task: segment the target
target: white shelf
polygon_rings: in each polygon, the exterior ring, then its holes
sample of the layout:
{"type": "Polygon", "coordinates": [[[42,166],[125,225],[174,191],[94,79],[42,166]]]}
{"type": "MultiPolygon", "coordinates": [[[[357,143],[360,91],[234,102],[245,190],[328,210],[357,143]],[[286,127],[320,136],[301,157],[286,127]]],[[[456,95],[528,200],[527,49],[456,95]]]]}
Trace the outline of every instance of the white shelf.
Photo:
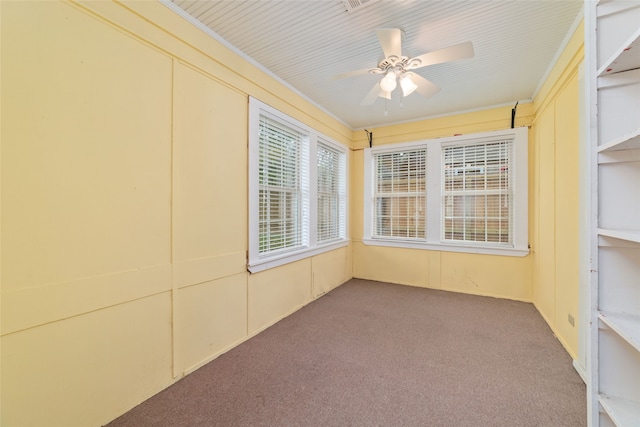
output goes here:
{"type": "Polygon", "coordinates": [[[598,76],[603,76],[639,68],[640,66],[640,28],[639,27],[626,42],[613,54],[611,58],[604,63],[598,71],[598,76]]]}
{"type": "Polygon", "coordinates": [[[604,229],[598,228],[597,233],[601,236],[605,236],[637,243],[640,243],[640,230],[624,230],[604,229]]]}
{"type": "MultiPolygon", "coordinates": [[[[629,149],[614,149],[602,151],[598,152],[598,163],[602,165],[613,164],[640,162],[640,149],[627,148],[629,149]]],[[[630,182],[636,182],[634,181],[627,181],[630,182]]]]}
{"type": "MultiPolygon", "coordinates": [[[[624,314],[616,314],[600,312],[598,316],[601,321],[614,331],[624,340],[640,352],[640,317],[624,314]]],[[[638,420],[640,423],[640,418],[638,420]]]]}
{"type": "Polygon", "coordinates": [[[635,130],[622,136],[618,138],[613,139],[603,144],[598,147],[598,152],[615,151],[633,149],[640,149],[640,128],[636,128],[635,130]]]}
{"type": "Polygon", "coordinates": [[[616,73],[609,74],[598,77],[597,82],[597,87],[599,90],[604,89],[628,86],[636,83],[640,83],[640,68],[636,68],[616,73]]]}
{"type": "Polygon", "coordinates": [[[598,398],[599,403],[617,427],[638,427],[640,420],[640,404],[623,399],[600,394],[598,398]]]}
{"type": "MultiPolygon", "coordinates": [[[[598,126],[598,145],[602,145],[610,141],[618,139],[625,135],[631,134],[639,128],[640,106],[640,68],[597,78],[598,126]]],[[[640,54],[640,47],[637,52],[640,54]]]]}
{"type": "Polygon", "coordinates": [[[589,298],[590,313],[589,352],[587,356],[591,361],[588,382],[588,424],[593,427],[640,427],[640,0],[585,0],[585,62],[588,86],[589,122],[587,133],[592,152],[589,161],[591,176],[591,234],[595,239],[590,241],[591,268],[589,298]]]}

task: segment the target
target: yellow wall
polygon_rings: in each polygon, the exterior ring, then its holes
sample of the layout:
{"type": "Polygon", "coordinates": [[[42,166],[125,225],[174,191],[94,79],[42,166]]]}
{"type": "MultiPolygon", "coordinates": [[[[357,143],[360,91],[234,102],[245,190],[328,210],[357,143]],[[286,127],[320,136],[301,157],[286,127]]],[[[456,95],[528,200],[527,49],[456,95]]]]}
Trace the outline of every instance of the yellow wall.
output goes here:
{"type": "Polygon", "coordinates": [[[580,202],[579,198],[580,154],[580,93],[579,68],[584,59],[584,27],[580,24],[534,101],[535,117],[532,128],[534,134],[533,169],[530,174],[533,178],[533,198],[532,211],[534,232],[531,238],[533,266],[533,302],[573,358],[578,357],[579,315],[579,244],[580,202]],[[569,320],[570,315],[573,319],[573,326],[569,320]]]}
{"type": "MultiPolygon", "coordinates": [[[[352,232],[354,265],[353,270],[355,277],[459,292],[527,301],[531,301],[531,256],[520,257],[485,255],[413,249],[403,249],[362,244],[363,216],[363,149],[367,143],[365,133],[357,130],[354,134],[354,148],[352,175],[352,232]]],[[[508,106],[398,125],[372,129],[374,146],[463,134],[505,129],[510,127],[512,106],[508,106]]],[[[518,107],[515,126],[528,126],[533,120],[533,110],[531,102],[518,107]]]]}
{"type": "Polygon", "coordinates": [[[91,426],[106,423],[208,361],[352,277],[350,246],[251,276],[246,271],[247,231],[247,127],[248,95],[254,96],[347,145],[352,131],[238,57],[159,3],[139,2],[125,3],[0,2],[2,53],[2,289],[2,390],[2,425],[91,426]]]}
{"type": "MultiPolygon", "coordinates": [[[[359,277],[534,302],[571,353],[575,354],[577,332],[566,323],[567,313],[577,318],[577,221],[574,186],[577,179],[577,86],[575,72],[582,40],[573,43],[534,103],[519,105],[516,126],[530,125],[530,236],[534,249],[528,257],[508,257],[374,247],[362,245],[362,183],[364,131],[352,131],[225,48],[166,7],[155,2],[0,2],[2,112],[1,145],[1,253],[1,425],[102,425],[207,362],[352,277],[359,277]],[[350,200],[352,245],[253,275],[246,272],[247,225],[247,99],[250,94],[352,148],[350,200]]],[[[511,106],[374,129],[375,145],[508,128],[511,106]]]]}

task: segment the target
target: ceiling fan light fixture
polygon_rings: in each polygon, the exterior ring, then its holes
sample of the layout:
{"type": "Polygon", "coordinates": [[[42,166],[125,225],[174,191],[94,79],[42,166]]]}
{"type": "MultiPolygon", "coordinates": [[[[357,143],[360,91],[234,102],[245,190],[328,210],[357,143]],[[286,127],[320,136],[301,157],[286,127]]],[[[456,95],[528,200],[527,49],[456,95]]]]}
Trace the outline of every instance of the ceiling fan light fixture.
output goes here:
{"type": "MultiPolygon", "coordinates": [[[[340,74],[333,78],[338,79],[366,74],[382,75],[365,97],[360,105],[367,106],[373,104],[378,97],[390,100],[394,90],[400,85],[402,91],[401,100],[414,92],[418,92],[421,96],[428,98],[438,93],[440,89],[434,84],[420,75],[411,71],[419,68],[474,57],[473,45],[470,41],[429,52],[413,57],[403,55],[401,46],[403,33],[402,29],[392,28],[384,28],[376,31],[377,37],[385,57],[379,61],[377,67],[368,69],[363,69],[340,74]]],[[[382,0],[343,0],[346,1],[358,1],[365,2],[382,0]]]]}
{"type": "Polygon", "coordinates": [[[391,92],[395,89],[397,85],[396,79],[396,75],[393,71],[389,71],[386,75],[380,82],[380,88],[385,92],[391,92]]]}
{"type": "Polygon", "coordinates": [[[402,78],[400,83],[403,93],[405,97],[409,95],[414,92],[417,88],[418,87],[411,79],[409,74],[405,74],[402,78]]]}

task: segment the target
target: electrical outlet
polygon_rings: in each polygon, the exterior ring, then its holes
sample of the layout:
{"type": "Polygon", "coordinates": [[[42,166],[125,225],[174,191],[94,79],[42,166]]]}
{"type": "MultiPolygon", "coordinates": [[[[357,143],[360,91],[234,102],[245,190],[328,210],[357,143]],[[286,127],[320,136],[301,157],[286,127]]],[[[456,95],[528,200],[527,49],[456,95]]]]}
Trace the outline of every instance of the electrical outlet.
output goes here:
{"type": "Polygon", "coordinates": [[[570,313],[568,316],[568,322],[572,325],[570,326],[575,326],[575,322],[574,318],[570,313]]]}

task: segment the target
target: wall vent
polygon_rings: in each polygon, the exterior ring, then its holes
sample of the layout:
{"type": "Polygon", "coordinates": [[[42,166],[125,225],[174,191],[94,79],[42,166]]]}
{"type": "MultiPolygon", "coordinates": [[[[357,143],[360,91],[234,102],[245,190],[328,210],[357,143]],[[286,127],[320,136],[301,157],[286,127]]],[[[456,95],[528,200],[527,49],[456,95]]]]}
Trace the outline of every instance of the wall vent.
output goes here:
{"type": "Polygon", "coordinates": [[[351,12],[362,9],[363,8],[379,1],[381,0],[343,0],[343,2],[347,11],[347,12],[351,12]]]}

